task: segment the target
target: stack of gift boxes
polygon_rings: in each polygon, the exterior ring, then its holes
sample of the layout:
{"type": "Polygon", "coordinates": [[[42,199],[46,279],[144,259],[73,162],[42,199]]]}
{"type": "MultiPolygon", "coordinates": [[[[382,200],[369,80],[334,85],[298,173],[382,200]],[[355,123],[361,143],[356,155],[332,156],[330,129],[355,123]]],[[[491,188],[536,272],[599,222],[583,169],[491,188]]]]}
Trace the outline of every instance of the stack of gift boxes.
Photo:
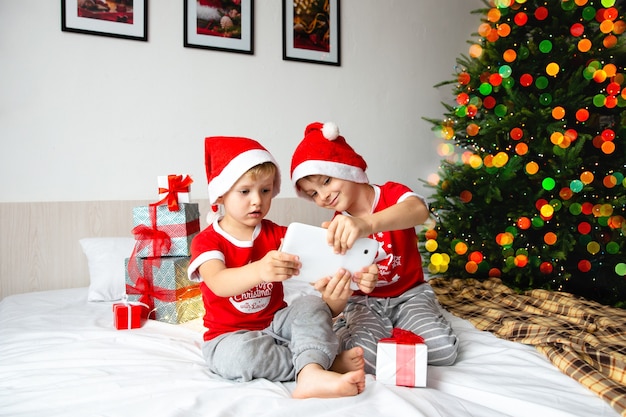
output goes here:
{"type": "MultiPolygon", "coordinates": [[[[191,240],[200,230],[199,211],[198,204],[189,202],[189,191],[192,180],[189,176],[175,175],[158,177],[160,200],[156,203],[133,208],[133,232],[136,242],[132,254],[126,260],[126,286],[127,302],[121,305],[119,313],[122,322],[129,323],[121,328],[141,327],[142,321],[135,320],[136,325],[132,325],[125,315],[130,316],[131,307],[138,306],[143,320],[150,318],[160,321],[177,324],[198,318],[204,315],[204,310],[199,283],[188,280],[187,271],[190,259],[191,240]]],[[[115,315],[117,324],[118,311],[115,315]]]]}

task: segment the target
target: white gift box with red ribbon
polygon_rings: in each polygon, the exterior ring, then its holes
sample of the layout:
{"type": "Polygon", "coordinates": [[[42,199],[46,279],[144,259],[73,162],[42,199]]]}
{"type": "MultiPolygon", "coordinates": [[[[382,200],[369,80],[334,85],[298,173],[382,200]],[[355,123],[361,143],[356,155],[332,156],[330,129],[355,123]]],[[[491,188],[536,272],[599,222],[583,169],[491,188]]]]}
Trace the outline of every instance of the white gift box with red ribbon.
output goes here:
{"type": "Polygon", "coordinates": [[[409,331],[397,328],[393,328],[392,337],[379,340],[377,347],[376,380],[384,384],[411,387],[425,387],[427,382],[427,347],[424,343],[423,338],[409,331]]]}

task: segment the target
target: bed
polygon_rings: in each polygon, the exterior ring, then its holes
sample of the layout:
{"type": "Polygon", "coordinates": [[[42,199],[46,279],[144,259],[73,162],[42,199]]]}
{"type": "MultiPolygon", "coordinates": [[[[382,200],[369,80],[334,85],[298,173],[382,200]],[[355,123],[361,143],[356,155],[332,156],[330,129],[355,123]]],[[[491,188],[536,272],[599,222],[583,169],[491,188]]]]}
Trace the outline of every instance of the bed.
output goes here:
{"type": "MultiPolygon", "coordinates": [[[[101,284],[108,274],[118,274],[118,258],[128,253],[128,239],[82,241],[89,262],[90,286],[9,295],[0,302],[0,415],[5,416],[203,416],[333,416],[337,415],[374,416],[463,416],[614,417],[626,414],[554,366],[546,356],[532,346],[497,337],[492,332],[480,330],[469,321],[444,310],[460,339],[459,358],[453,367],[428,367],[426,388],[409,388],[382,384],[372,375],[367,375],[367,386],[362,394],[350,398],[297,400],[290,397],[295,383],[275,383],[264,380],[240,383],[223,380],[207,371],[200,350],[203,329],[201,319],[194,319],[178,325],[150,319],[139,329],[118,330],[113,326],[112,301],[105,299],[116,296],[120,289],[101,284]]],[[[288,301],[313,290],[306,283],[287,282],[286,295],[288,301]]]]}

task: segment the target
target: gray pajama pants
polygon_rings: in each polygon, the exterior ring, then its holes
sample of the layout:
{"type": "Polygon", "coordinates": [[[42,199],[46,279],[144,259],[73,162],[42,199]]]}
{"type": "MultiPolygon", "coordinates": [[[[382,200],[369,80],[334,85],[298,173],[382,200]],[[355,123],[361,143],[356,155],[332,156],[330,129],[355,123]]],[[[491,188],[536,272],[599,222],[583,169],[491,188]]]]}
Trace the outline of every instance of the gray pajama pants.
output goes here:
{"type": "Polygon", "coordinates": [[[447,320],[443,316],[431,285],[424,283],[399,296],[392,298],[382,298],[363,296],[352,296],[342,315],[335,323],[335,329],[341,341],[342,351],[358,346],[363,347],[366,365],[364,370],[370,374],[375,374],[376,364],[376,352],[378,340],[391,336],[392,329],[396,327],[411,331],[423,338],[428,348],[428,364],[433,365],[452,365],[456,360],[458,344],[456,336],[447,320]]]}
{"type": "Polygon", "coordinates": [[[309,295],[296,298],[287,308],[277,311],[270,326],[262,331],[249,331],[243,330],[225,334],[204,343],[202,351],[210,370],[225,378],[238,381],[248,381],[259,378],[265,378],[272,381],[294,381],[300,370],[307,364],[316,363],[327,369],[331,366],[338,352],[339,346],[337,335],[333,332],[331,312],[326,303],[318,296],[309,295]]]}

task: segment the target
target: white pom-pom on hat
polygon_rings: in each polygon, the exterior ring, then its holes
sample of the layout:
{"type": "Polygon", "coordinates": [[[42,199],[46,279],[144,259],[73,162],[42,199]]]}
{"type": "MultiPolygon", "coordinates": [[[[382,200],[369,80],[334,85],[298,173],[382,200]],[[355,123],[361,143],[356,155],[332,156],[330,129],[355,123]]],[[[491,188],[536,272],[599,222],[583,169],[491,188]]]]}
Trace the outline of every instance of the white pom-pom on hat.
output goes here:
{"type": "Polygon", "coordinates": [[[322,133],[325,138],[332,141],[338,138],[340,133],[339,134],[339,129],[337,125],[335,123],[331,122],[325,122],[322,127],[322,133]]]}

